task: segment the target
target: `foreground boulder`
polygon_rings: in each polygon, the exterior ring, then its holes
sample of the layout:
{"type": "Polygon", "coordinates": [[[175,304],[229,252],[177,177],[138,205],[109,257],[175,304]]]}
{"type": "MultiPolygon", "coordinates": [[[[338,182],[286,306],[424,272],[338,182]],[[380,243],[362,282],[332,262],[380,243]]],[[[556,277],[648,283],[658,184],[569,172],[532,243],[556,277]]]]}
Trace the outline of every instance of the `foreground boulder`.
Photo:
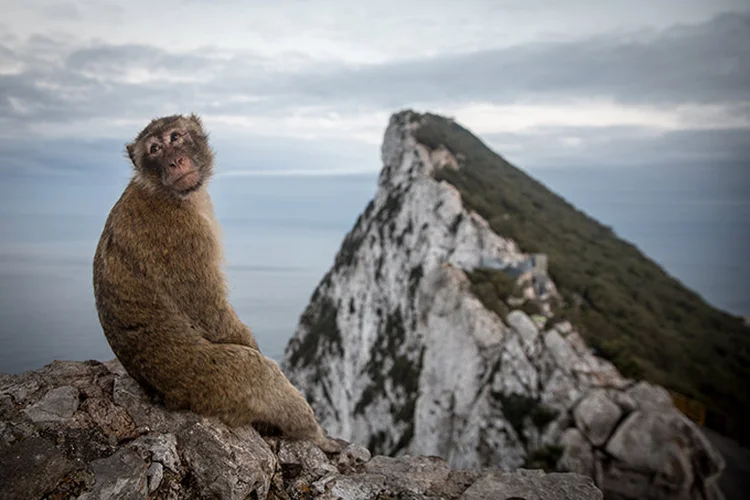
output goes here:
{"type": "Polygon", "coordinates": [[[602,499],[602,494],[588,477],[576,474],[550,474],[526,469],[509,474],[498,469],[456,470],[438,457],[371,457],[368,449],[352,444],[339,455],[327,455],[309,441],[294,442],[274,437],[262,437],[254,428],[229,428],[214,419],[202,418],[188,411],[171,412],[149,401],[136,382],[125,373],[119,362],[55,362],[39,370],[18,375],[0,375],[0,499],[70,498],[89,499],[117,498],[122,499],[140,498],[301,499],[306,498],[349,499],[398,498],[485,499],[602,499]]]}

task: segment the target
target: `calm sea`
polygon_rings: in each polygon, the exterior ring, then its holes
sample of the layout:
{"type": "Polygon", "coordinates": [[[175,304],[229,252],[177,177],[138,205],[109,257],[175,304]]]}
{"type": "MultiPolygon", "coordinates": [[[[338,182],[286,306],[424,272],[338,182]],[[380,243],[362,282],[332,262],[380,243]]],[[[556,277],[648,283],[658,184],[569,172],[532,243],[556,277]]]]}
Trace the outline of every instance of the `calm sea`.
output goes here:
{"type": "MultiPolygon", "coordinates": [[[[0,372],[19,372],[40,367],[54,359],[109,359],[113,356],[103,336],[95,313],[91,282],[91,259],[106,215],[125,182],[39,187],[37,180],[20,179],[0,187],[0,372]],[[47,203],[54,189],[54,203],[47,203]]],[[[222,225],[232,300],[241,318],[252,328],[264,353],[278,360],[317,282],[331,265],[341,241],[376,190],[376,174],[363,175],[314,177],[216,177],[211,186],[218,217],[222,225]]],[[[532,170],[531,174],[642,249],[675,276],[716,305],[737,314],[750,315],[750,269],[746,260],[750,253],[748,230],[750,226],[750,186],[740,168],[719,178],[710,170],[641,169],[597,171],[555,168],[532,170]]]]}

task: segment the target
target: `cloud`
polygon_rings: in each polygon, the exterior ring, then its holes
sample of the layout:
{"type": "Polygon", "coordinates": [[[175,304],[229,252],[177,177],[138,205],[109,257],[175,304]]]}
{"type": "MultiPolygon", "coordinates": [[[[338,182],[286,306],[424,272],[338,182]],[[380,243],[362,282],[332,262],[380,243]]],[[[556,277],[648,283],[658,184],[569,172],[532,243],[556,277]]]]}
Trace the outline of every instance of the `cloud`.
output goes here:
{"type": "Polygon", "coordinates": [[[37,130],[55,132],[54,124],[87,121],[92,133],[101,134],[113,119],[145,120],[155,115],[189,109],[220,116],[233,116],[248,120],[299,113],[300,109],[319,109],[321,116],[331,112],[352,117],[376,111],[389,112],[404,107],[466,106],[478,103],[533,105],[540,106],[573,103],[584,99],[651,108],[663,114],[678,105],[701,106],[724,108],[722,113],[747,117],[750,94],[750,14],[724,14],[704,24],[671,28],[657,35],[612,35],[561,42],[531,43],[515,47],[362,66],[332,62],[325,64],[300,56],[289,64],[250,52],[209,50],[176,52],[145,45],[113,45],[91,44],[84,47],[50,37],[36,36],[23,43],[0,43],[0,122],[6,135],[37,130]]]}
{"type": "Polygon", "coordinates": [[[625,127],[542,127],[519,133],[508,132],[480,134],[485,143],[512,163],[523,168],[554,167],[594,167],[601,168],[647,166],[663,168],[678,168],[689,165],[703,165],[719,169],[728,166],[747,169],[750,164],[750,144],[747,140],[747,129],[684,130],[661,132],[648,127],[625,127]]]}
{"type": "Polygon", "coordinates": [[[750,121],[750,13],[722,15],[702,24],[674,27],[662,32],[617,33],[554,41],[526,43],[510,48],[491,49],[363,65],[315,58],[300,52],[283,59],[248,50],[209,49],[176,51],[143,44],[116,45],[90,41],[83,44],[61,35],[35,35],[25,40],[0,36],[0,150],[4,171],[77,174],[105,173],[121,164],[123,145],[153,116],[192,111],[201,113],[217,142],[223,175],[262,175],[310,170],[319,174],[379,169],[377,149],[389,114],[405,107],[448,114],[470,128],[519,165],[626,164],[655,162],[734,161],[749,154],[745,139],[750,121]]]}
{"type": "Polygon", "coordinates": [[[61,19],[77,21],[82,19],[83,17],[79,8],[74,2],[62,2],[51,5],[45,12],[45,15],[50,18],[57,20],[61,19]]]}
{"type": "Polygon", "coordinates": [[[405,102],[462,102],[482,101],[513,103],[534,100],[549,102],[581,97],[608,98],[628,104],[671,105],[683,103],[714,104],[750,100],[750,14],[724,14],[702,25],[675,27],[658,34],[603,35],[574,41],[531,43],[515,47],[458,54],[306,75],[293,85],[304,93],[330,99],[364,100],[384,106],[397,106],[405,102]]]}
{"type": "Polygon", "coordinates": [[[508,105],[482,104],[463,106],[438,106],[437,110],[444,114],[455,117],[458,121],[469,124],[476,130],[482,133],[505,132],[520,132],[541,127],[612,127],[616,126],[645,127],[660,131],[688,129],[750,128],[750,104],[736,104],[731,110],[722,105],[700,105],[686,104],[668,108],[662,107],[626,105],[606,100],[582,99],[578,101],[546,104],[512,104],[508,105]]]}
{"type": "Polygon", "coordinates": [[[142,124],[153,116],[189,111],[240,116],[264,115],[297,107],[298,103],[287,99],[276,90],[281,71],[274,68],[275,61],[244,53],[228,55],[210,51],[174,53],[148,46],[124,45],[97,45],[79,48],[58,40],[36,36],[20,46],[0,45],[0,123],[3,135],[17,136],[35,132],[55,136],[71,129],[77,134],[80,123],[96,136],[106,135],[116,122],[135,120],[142,124]]]}

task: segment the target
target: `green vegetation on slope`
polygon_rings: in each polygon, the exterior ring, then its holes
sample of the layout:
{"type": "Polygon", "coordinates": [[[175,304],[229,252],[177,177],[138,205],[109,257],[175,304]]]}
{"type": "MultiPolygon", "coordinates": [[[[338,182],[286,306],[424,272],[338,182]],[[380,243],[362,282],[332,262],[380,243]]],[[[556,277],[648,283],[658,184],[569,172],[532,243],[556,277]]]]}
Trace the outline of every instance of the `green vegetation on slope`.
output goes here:
{"type": "Polygon", "coordinates": [[[290,365],[294,367],[314,365],[315,358],[318,354],[319,344],[322,342],[328,346],[331,353],[343,356],[342,337],[337,325],[336,320],[338,309],[335,302],[328,297],[324,297],[319,306],[315,307],[309,305],[302,315],[300,322],[310,330],[295,349],[293,349],[289,361],[290,365]]]}
{"type": "MultiPolygon", "coordinates": [[[[444,168],[435,173],[436,178],[450,183],[461,191],[464,204],[488,220],[494,231],[515,240],[525,252],[543,252],[549,256],[549,272],[563,296],[567,310],[588,343],[616,365],[625,376],[646,379],[706,403],[709,409],[707,424],[722,432],[746,439],[749,431],[741,428],[750,410],[748,383],[750,379],[750,333],[741,319],[715,309],[668,274],[631,244],[617,237],[611,229],[599,223],[493,152],[468,131],[450,120],[434,115],[423,115],[423,123],[416,133],[417,140],[429,147],[444,146],[455,155],[463,155],[460,170],[444,168]]],[[[475,277],[473,287],[485,293],[504,284],[488,279],[484,285],[475,277]]]]}
{"type": "Polygon", "coordinates": [[[472,284],[471,289],[472,293],[481,301],[486,308],[494,312],[501,318],[505,318],[510,311],[508,306],[506,300],[513,295],[517,287],[514,279],[502,271],[498,270],[479,268],[467,274],[472,284]]]}

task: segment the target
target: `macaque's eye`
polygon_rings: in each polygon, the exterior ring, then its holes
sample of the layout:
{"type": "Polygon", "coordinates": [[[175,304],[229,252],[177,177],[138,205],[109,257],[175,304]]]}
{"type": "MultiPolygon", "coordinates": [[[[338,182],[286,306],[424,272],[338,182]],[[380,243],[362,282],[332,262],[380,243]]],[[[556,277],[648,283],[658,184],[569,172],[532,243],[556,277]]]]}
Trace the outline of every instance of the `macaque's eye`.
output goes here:
{"type": "Polygon", "coordinates": [[[171,142],[175,142],[180,136],[180,135],[177,131],[171,133],[170,140],[171,142]]]}
{"type": "Polygon", "coordinates": [[[150,147],[150,153],[153,154],[159,151],[160,147],[160,145],[156,143],[153,143],[150,147]]]}

